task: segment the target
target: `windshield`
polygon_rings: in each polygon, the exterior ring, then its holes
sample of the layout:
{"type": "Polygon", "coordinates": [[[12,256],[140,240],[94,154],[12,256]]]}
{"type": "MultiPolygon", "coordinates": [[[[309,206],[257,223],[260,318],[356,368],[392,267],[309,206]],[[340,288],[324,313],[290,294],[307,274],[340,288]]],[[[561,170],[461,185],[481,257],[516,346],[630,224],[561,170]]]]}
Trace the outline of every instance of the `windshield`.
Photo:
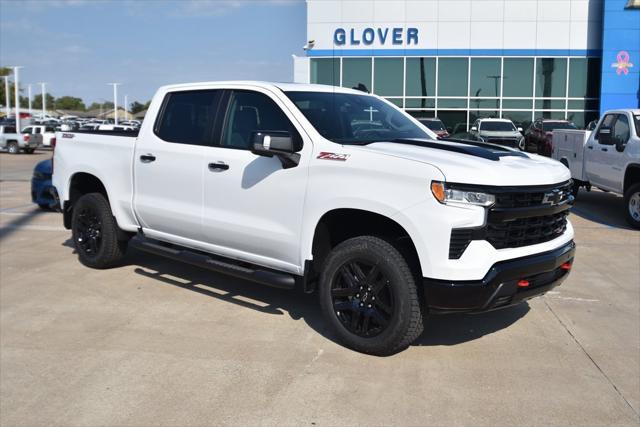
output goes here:
{"type": "Polygon", "coordinates": [[[503,121],[489,121],[485,122],[481,122],[479,130],[483,131],[504,132],[509,132],[517,130],[513,124],[514,123],[503,121]]]}
{"type": "Polygon", "coordinates": [[[392,141],[397,139],[414,138],[433,139],[427,132],[412,121],[407,115],[374,96],[326,92],[305,92],[291,91],[286,94],[320,134],[325,138],[340,144],[364,144],[381,141],[392,141]]]}
{"type": "Polygon", "coordinates": [[[543,130],[548,131],[552,131],[558,129],[577,129],[577,128],[574,123],[568,122],[560,122],[546,121],[544,122],[543,123],[543,130]]]}
{"type": "Polygon", "coordinates": [[[433,120],[419,119],[420,122],[431,130],[436,131],[441,131],[445,130],[443,123],[439,120],[433,120]]]}

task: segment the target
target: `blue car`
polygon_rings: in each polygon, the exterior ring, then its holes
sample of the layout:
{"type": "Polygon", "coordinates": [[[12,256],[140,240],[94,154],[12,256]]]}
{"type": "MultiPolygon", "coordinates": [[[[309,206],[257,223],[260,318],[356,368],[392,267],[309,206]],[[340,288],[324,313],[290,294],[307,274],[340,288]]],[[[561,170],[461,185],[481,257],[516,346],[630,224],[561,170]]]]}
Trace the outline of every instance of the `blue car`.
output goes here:
{"type": "Polygon", "coordinates": [[[56,201],[52,195],[50,190],[53,188],[52,183],[52,168],[53,170],[52,160],[48,159],[40,162],[35,166],[31,183],[31,189],[32,201],[37,204],[42,210],[49,210],[56,207],[56,201]]]}

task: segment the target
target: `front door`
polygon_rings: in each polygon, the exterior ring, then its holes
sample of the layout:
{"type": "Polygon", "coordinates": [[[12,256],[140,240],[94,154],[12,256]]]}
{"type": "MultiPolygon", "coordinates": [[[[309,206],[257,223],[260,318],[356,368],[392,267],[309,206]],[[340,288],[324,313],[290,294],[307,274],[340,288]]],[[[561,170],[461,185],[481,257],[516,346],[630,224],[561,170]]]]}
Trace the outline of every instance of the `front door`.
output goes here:
{"type": "Polygon", "coordinates": [[[218,90],[199,90],[197,91],[179,91],[168,93],[160,110],[159,117],[152,131],[141,132],[143,136],[137,140],[134,158],[134,205],[136,214],[145,233],[149,236],[184,244],[186,239],[197,241],[202,239],[203,177],[207,171],[206,157],[211,144],[213,126],[222,91],[218,90]]]}
{"type": "Polygon", "coordinates": [[[617,152],[615,144],[616,139],[621,139],[628,140],[630,135],[630,129],[627,117],[623,114],[607,114],[603,119],[594,136],[588,141],[585,152],[585,160],[586,174],[588,179],[592,184],[607,190],[621,192],[624,172],[621,163],[623,160],[623,153],[617,152]],[[605,142],[605,138],[601,138],[602,133],[609,133],[610,137],[605,142]]]}
{"type": "Polygon", "coordinates": [[[225,118],[219,125],[217,146],[208,149],[206,160],[208,166],[204,180],[203,234],[207,242],[212,245],[215,252],[235,258],[296,273],[301,265],[299,245],[308,170],[307,166],[312,147],[310,142],[299,126],[294,125],[295,119],[281,99],[268,90],[231,90],[228,100],[225,118]],[[262,130],[290,132],[300,145],[301,162],[295,167],[284,169],[278,157],[263,157],[251,153],[252,133],[262,130]]]}

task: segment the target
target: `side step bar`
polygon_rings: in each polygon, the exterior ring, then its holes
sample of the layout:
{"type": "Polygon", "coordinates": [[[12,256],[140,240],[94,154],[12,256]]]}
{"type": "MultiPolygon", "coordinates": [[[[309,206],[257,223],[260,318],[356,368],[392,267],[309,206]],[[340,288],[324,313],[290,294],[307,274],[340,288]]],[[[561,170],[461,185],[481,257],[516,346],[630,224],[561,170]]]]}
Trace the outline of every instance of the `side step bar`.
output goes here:
{"type": "Polygon", "coordinates": [[[130,241],[130,245],[143,251],[168,258],[176,260],[209,270],[281,289],[294,289],[296,281],[294,276],[290,274],[242,266],[229,261],[224,261],[220,259],[188,249],[176,246],[167,246],[145,238],[138,236],[130,241]]]}

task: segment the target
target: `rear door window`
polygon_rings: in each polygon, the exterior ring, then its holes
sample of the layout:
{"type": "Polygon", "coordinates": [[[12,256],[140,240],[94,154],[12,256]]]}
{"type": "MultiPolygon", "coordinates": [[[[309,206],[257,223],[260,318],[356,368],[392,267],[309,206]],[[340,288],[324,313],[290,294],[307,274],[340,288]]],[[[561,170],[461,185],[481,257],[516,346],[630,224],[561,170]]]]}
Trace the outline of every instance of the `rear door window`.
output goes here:
{"type": "Polygon", "coordinates": [[[167,94],[166,98],[155,128],[156,135],[164,141],[183,144],[196,145],[211,145],[213,126],[222,91],[218,90],[203,90],[199,91],[188,91],[174,92],[167,94]]]}

